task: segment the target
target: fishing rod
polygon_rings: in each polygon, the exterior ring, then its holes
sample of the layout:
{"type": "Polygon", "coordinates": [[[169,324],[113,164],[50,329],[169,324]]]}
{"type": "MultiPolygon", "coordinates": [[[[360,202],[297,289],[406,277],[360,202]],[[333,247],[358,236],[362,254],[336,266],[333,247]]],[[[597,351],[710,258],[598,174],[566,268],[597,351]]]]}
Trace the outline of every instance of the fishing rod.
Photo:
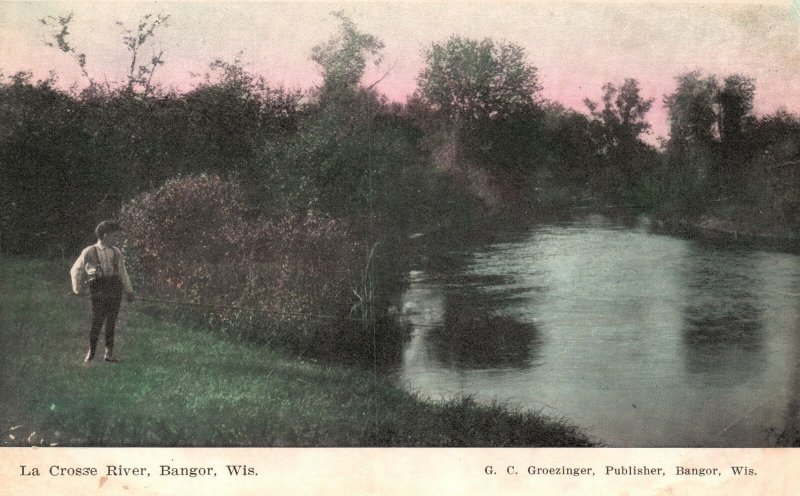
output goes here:
{"type": "MultiPolygon", "coordinates": [[[[240,311],[280,316],[312,318],[330,320],[343,320],[357,322],[377,322],[377,319],[367,319],[352,317],[345,317],[326,314],[316,314],[296,312],[274,311],[250,307],[194,302],[179,300],[171,300],[141,297],[137,296],[132,301],[140,301],[150,303],[207,308],[226,310],[240,311]]],[[[92,296],[88,294],[86,295],[74,295],[81,299],[87,299],[92,296]]]]}

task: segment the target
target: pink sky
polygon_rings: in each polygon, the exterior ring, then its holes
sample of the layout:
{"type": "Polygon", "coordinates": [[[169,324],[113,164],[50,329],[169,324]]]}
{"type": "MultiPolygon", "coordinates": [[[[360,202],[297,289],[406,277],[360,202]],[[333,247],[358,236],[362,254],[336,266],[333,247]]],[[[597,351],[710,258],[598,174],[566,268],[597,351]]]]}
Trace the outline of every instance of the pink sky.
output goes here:
{"type": "MultiPolygon", "coordinates": [[[[629,3],[458,2],[284,3],[262,2],[249,3],[215,2],[188,3],[122,2],[0,2],[0,67],[6,75],[22,70],[32,70],[37,77],[44,77],[51,68],[59,74],[62,85],[83,84],[74,61],[42,43],[46,33],[37,19],[74,12],[73,43],[87,54],[87,68],[94,78],[116,80],[123,76],[127,59],[115,20],[132,26],[143,13],[160,12],[170,15],[170,25],[158,36],[158,46],[164,49],[166,64],[156,78],[169,87],[188,88],[197,80],[190,73],[203,73],[215,57],[232,61],[240,51],[250,70],[263,75],[272,83],[307,89],[319,81],[317,70],[309,56],[312,47],[335,33],[337,23],[328,13],[342,8],[362,30],[380,37],[386,45],[384,68],[394,67],[379,87],[392,100],[402,100],[416,88],[415,78],[422,65],[422,49],[453,34],[475,38],[491,37],[525,46],[530,63],[538,68],[545,97],[584,112],[583,98],[599,99],[603,83],[633,77],[640,81],[644,96],[657,99],[649,117],[655,136],[667,134],[666,114],[660,102],[664,94],[673,91],[675,75],[697,69],[722,76],[736,71],[757,79],[756,110],[761,113],[772,112],[780,106],[800,113],[800,84],[795,83],[800,69],[800,0],[769,4],[733,3],[629,3]]],[[[375,80],[386,69],[377,69],[366,76],[375,80]]]]}

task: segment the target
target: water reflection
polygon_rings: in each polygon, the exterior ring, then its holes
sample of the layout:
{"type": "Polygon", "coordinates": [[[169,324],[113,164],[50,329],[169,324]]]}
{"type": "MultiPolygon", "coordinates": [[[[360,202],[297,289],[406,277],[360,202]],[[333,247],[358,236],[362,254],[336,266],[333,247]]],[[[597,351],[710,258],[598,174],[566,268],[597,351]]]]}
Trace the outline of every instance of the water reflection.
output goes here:
{"type": "Polygon", "coordinates": [[[781,327],[785,328],[789,337],[787,346],[790,351],[790,362],[786,365],[789,371],[789,383],[787,394],[785,418],[781,428],[776,429],[784,435],[779,441],[782,446],[789,446],[800,447],[800,274],[793,271],[797,264],[788,257],[784,256],[778,262],[772,265],[773,273],[779,271],[790,276],[778,277],[774,293],[778,296],[774,311],[772,317],[781,327]],[[794,278],[790,277],[794,272],[794,278]]]}
{"type": "Polygon", "coordinates": [[[800,447],[800,323],[794,328],[794,358],[790,374],[788,394],[788,399],[785,416],[785,421],[781,427],[777,427],[776,430],[779,437],[776,441],[783,446],[789,446],[800,447]]]}
{"type": "MultiPolygon", "coordinates": [[[[404,316],[416,329],[417,346],[424,346],[424,354],[444,367],[460,370],[479,369],[526,368],[536,361],[540,344],[540,337],[535,325],[497,314],[497,309],[504,308],[520,297],[520,291],[511,289],[491,291],[487,289],[507,282],[506,278],[486,276],[463,276],[445,281],[440,278],[437,285],[420,282],[421,273],[412,274],[411,288],[403,295],[402,305],[404,316]],[[419,339],[424,335],[424,343],[419,339]]],[[[422,352],[412,343],[407,353],[413,358],[422,352]]]]}
{"type": "Polygon", "coordinates": [[[780,440],[782,445],[800,447],[800,325],[796,325],[794,334],[795,338],[794,349],[794,366],[791,374],[787,408],[786,411],[786,419],[782,433],[784,437],[780,440]]]}
{"type": "Polygon", "coordinates": [[[450,267],[412,274],[411,288],[403,295],[403,316],[413,329],[401,363],[392,373],[398,383],[425,396],[439,398],[468,393],[480,401],[497,400],[567,418],[611,446],[768,446],[775,433],[800,431],[800,258],[795,255],[733,250],[650,233],[646,226],[619,227],[594,216],[582,224],[548,225],[478,248],[450,267]]]}
{"type": "Polygon", "coordinates": [[[762,318],[764,304],[759,297],[762,285],[758,269],[759,253],[741,253],[712,249],[697,249],[688,257],[685,268],[687,292],[682,335],[685,349],[687,371],[697,379],[717,384],[730,384],[746,380],[761,370],[764,364],[763,349],[764,336],[762,318]]]}

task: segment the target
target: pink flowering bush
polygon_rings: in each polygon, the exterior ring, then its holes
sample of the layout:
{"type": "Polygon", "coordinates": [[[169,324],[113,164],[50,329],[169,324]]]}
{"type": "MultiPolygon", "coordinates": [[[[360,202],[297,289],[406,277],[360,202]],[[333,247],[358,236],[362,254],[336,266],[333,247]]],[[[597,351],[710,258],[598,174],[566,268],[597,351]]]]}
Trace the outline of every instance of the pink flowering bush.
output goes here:
{"type": "MultiPolygon", "coordinates": [[[[215,177],[201,176],[170,181],[156,191],[139,195],[125,207],[121,219],[126,230],[143,298],[175,300],[197,304],[191,315],[202,317],[217,330],[238,335],[254,341],[288,346],[296,351],[313,353],[328,346],[331,339],[347,339],[347,333],[358,333],[361,327],[345,320],[357,300],[354,292],[360,285],[367,251],[343,221],[323,219],[310,215],[273,222],[246,207],[238,184],[215,177]],[[311,318],[300,314],[325,315],[329,318],[311,318]]],[[[363,337],[353,336],[358,342],[363,337]]]]}

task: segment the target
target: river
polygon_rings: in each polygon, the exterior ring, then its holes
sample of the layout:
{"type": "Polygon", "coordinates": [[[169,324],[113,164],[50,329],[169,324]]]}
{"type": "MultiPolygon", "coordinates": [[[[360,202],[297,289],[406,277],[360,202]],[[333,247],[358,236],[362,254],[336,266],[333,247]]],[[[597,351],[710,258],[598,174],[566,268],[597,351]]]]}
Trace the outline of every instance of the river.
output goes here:
{"type": "Polygon", "coordinates": [[[625,226],[602,216],[588,216],[576,221],[541,225],[524,232],[505,233],[490,243],[452,254],[460,261],[448,268],[432,270],[422,263],[410,273],[410,285],[402,295],[398,310],[412,331],[400,364],[388,373],[398,384],[427,398],[443,399],[466,394],[482,402],[497,402],[565,419],[608,446],[637,447],[663,447],[769,446],[775,442],[776,432],[797,429],[800,392],[800,259],[797,255],[717,245],[652,233],[646,221],[625,226]]]}

